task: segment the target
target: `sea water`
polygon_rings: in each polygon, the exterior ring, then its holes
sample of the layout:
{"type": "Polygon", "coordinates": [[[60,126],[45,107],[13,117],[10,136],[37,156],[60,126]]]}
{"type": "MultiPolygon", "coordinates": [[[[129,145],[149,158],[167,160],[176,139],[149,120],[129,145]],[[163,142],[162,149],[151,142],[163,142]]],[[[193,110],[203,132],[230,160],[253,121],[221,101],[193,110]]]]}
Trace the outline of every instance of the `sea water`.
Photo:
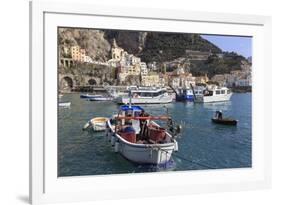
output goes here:
{"type": "Polygon", "coordinates": [[[156,166],[135,164],[125,159],[119,154],[114,152],[114,149],[108,141],[103,132],[89,132],[81,130],[85,124],[90,118],[102,116],[105,117],[110,117],[118,111],[118,105],[111,101],[103,102],[95,102],[84,99],[80,99],[80,94],[65,94],[61,100],[71,102],[71,108],[58,108],[58,176],[72,176],[95,175],[148,172],[165,171],[176,171],[210,169],[243,168],[252,166],[252,112],[251,93],[234,93],[229,102],[205,103],[179,102],[163,105],[146,105],[142,106],[146,111],[152,115],[164,115],[168,113],[176,122],[182,125],[182,131],[180,135],[177,139],[178,143],[179,151],[175,153],[170,162],[164,165],[156,166]],[[216,110],[221,110],[226,117],[231,117],[239,121],[237,126],[230,126],[215,124],[210,121],[216,110]]]}

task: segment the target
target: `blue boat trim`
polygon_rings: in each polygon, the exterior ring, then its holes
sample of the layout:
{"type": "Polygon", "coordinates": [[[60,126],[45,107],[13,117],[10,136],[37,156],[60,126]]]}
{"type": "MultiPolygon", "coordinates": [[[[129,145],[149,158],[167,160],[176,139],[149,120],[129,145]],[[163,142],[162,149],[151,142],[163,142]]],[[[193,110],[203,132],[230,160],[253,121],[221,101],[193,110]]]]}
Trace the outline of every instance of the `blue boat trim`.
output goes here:
{"type": "Polygon", "coordinates": [[[120,105],[120,110],[125,111],[131,110],[134,111],[139,111],[140,112],[145,110],[142,108],[143,107],[133,105],[133,106],[126,105],[122,105],[121,107],[120,105]]]}

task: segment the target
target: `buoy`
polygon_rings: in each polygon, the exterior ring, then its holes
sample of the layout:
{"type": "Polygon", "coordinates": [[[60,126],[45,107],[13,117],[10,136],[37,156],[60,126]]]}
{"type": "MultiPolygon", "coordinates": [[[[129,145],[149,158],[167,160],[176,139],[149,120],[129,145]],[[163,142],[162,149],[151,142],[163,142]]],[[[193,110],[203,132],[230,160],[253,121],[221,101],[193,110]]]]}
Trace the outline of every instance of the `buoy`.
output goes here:
{"type": "Polygon", "coordinates": [[[119,142],[116,141],[115,144],[114,149],[115,153],[119,152],[119,142]]]}
{"type": "Polygon", "coordinates": [[[115,144],[115,142],[116,140],[114,135],[112,135],[111,138],[111,145],[114,146],[115,144]]]}
{"type": "Polygon", "coordinates": [[[179,142],[175,141],[174,146],[174,151],[177,152],[178,150],[178,143],[179,142]]]}

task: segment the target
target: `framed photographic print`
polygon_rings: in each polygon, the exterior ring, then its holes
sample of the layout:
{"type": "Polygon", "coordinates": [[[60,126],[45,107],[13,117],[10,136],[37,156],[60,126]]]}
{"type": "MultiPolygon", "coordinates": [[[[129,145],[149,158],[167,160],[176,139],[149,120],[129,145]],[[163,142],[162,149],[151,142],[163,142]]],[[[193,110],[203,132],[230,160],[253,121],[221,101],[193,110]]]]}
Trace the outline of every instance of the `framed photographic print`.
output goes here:
{"type": "Polygon", "coordinates": [[[271,22],[270,17],[246,15],[136,8],[108,7],[87,4],[37,1],[30,3],[30,111],[30,200],[33,204],[151,196],[174,195],[191,193],[245,190],[270,187],[271,181],[271,121],[271,85],[270,81],[271,69],[271,22]]]}

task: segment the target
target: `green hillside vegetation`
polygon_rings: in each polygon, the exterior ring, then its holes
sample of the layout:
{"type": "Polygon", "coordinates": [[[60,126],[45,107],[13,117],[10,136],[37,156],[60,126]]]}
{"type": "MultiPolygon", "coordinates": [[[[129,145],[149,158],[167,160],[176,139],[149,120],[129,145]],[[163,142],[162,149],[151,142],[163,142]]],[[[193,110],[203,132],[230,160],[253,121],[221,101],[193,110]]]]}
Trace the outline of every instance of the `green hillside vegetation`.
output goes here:
{"type": "Polygon", "coordinates": [[[140,56],[144,62],[150,62],[154,61],[159,62],[169,61],[186,55],[186,50],[206,51],[214,53],[219,53],[223,52],[216,46],[208,41],[204,39],[198,34],[191,34],[169,33],[148,33],[146,38],[145,47],[141,53],[140,56]]]}
{"type": "Polygon", "coordinates": [[[207,74],[210,78],[216,74],[221,74],[230,73],[230,71],[237,70],[241,70],[241,61],[243,60],[247,60],[242,56],[234,52],[225,52],[222,54],[224,54],[222,58],[220,58],[215,54],[211,55],[206,61],[195,61],[191,62],[191,66],[190,70],[193,75],[198,76],[207,74]]]}

